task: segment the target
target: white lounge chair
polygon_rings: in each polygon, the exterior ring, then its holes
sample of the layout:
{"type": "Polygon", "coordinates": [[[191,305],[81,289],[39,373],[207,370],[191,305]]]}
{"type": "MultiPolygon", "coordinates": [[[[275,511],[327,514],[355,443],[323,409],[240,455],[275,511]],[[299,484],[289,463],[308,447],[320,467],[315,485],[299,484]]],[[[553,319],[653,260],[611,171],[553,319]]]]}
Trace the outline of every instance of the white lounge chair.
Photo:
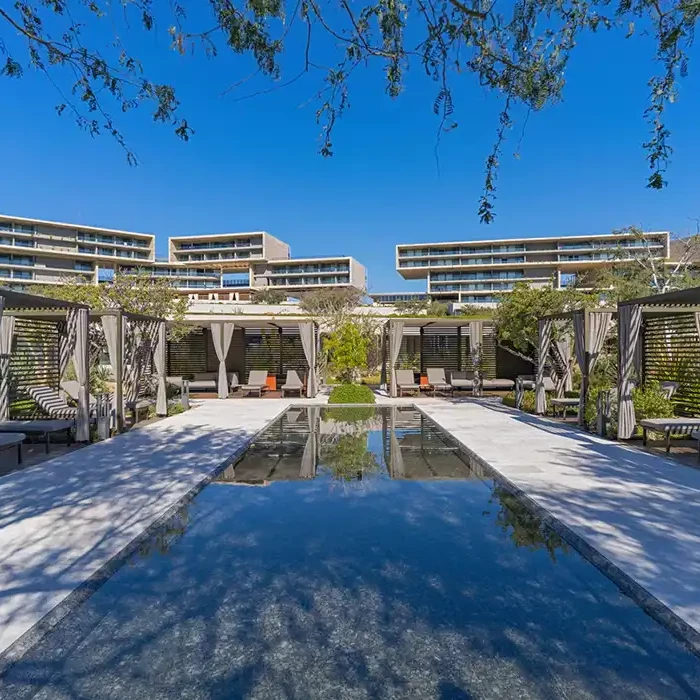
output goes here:
{"type": "Polygon", "coordinates": [[[452,371],[450,374],[450,383],[453,389],[466,390],[473,390],[474,386],[474,376],[472,372],[462,371],[452,371]]]}
{"type": "Polygon", "coordinates": [[[254,370],[249,373],[248,382],[240,387],[241,390],[249,394],[253,393],[257,393],[260,398],[262,395],[262,391],[267,387],[267,378],[268,374],[267,371],[258,370],[254,370]]]}
{"type": "Polygon", "coordinates": [[[302,396],[304,389],[304,384],[302,380],[299,376],[296,370],[288,370],[286,376],[285,382],[281,387],[282,397],[285,398],[285,392],[298,392],[300,397],[302,396]]]}
{"type": "Polygon", "coordinates": [[[453,389],[452,385],[448,383],[445,377],[445,372],[444,368],[427,368],[427,373],[428,385],[433,389],[433,396],[436,396],[438,391],[452,393],[453,389]]]}
{"type": "Polygon", "coordinates": [[[403,369],[401,370],[396,370],[396,382],[399,396],[403,396],[403,393],[413,391],[419,394],[420,390],[420,386],[415,383],[414,374],[413,370],[403,369]]]}

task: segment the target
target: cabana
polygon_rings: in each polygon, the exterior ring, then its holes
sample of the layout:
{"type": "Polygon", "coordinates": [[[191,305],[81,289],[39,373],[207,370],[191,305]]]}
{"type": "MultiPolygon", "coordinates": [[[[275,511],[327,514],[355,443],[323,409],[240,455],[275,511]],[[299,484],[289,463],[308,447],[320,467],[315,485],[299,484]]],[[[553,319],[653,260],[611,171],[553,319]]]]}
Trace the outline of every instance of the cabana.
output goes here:
{"type": "Polygon", "coordinates": [[[168,342],[167,365],[167,377],[209,376],[216,379],[210,385],[221,399],[228,398],[230,386],[229,376],[236,373],[242,386],[252,371],[267,372],[268,390],[278,390],[284,383],[288,372],[292,370],[305,377],[305,392],[308,397],[315,397],[319,388],[318,367],[320,336],[317,322],[305,317],[273,316],[259,316],[236,314],[187,314],[186,322],[194,327],[191,333],[178,342],[168,342]]]}
{"type": "Polygon", "coordinates": [[[547,406],[545,383],[547,367],[556,376],[557,396],[562,397],[571,376],[572,362],[574,358],[579,366],[582,377],[578,411],[578,425],[584,426],[584,411],[592,372],[608,336],[615,313],[612,309],[600,309],[580,309],[540,318],[538,324],[538,361],[535,385],[535,407],[538,414],[546,414],[547,406]],[[570,322],[573,329],[573,357],[571,353],[571,344],[567,337],[553,338],[555,328],[562,332],[570,322]]]}
{"type": "Polygon", "coordinates": [[[16,366],[21,368],[22,374],[16,382],[22,389],[41,384],[58,392],[60,382],[72,358],[75,367],[79,388],[78,406],[75,415],[76,442],[89,442],[89,319],[90,309],[85,305],[0,289],[0,421],[7,421],[10,417],[10,370],[13,352],[17,355],[16,366]]]}
{"type": "Polygon", "coordinates": [[[700,416],[700,286],[626,301],[618,303],[619,318],[618,438],[627,439],[633,436],[636,426],[636,420],[632,396],[634,386],[649,380],[679,380],[679,388],[673,398],[677,413],[688,416],[700,416]]]}
{"type": "Polygon", "coordinates": [[[15,351],[15,368],[32,367],[31,376],[22,376],[17,383],[29,386],[40,384],[58,390],[72,357],[78,383],[76,441],[88,441],[90,414],[89,372],[102,350],[104,337],[115,382],[114,400],[117,432],[124,429],[124,408],[136,405],[144,375],[153,357],[158,380],[156,411],[158,415],[167,415],[167,402],[165,378],[166,324],[164,319],[125,312],[121,309],[92,310],[84,305],[0,289],[0,296],[4,309],[0,325],[0,420],[6,420],[9,415],[9,379],[14,338],[22,346],[15,351]],[[45,324],[32,335],[15,322],[20,319],[30,319],[45,324]]]}
{"type": "Polygon", "coordinates": [[[473,376],[473,392],[478,395],[485,379],[500,377],[510,379],[530,369],[518,356],[502,352],[497,345],[493,321],[489,319],[472,319],[455,316],[434,318],[420,316],[389,319],[385,324],[382,335],[382,360],[381,383],[389,388],[391,397],[397,397],[396,369],[410,369],[420,374],[420,382],[424,387],[427,382],[427,368],[440,368],[450,372],[470,372],[473,376]]]}
{"type": "MultiPolygon", "coordinates": [[[[152,358],[157,379],[156,402],[155,406],[157,416],[167,416],[167,389],[166,385],[167,331],[165,319],[127,312],[119,308],[90,312],[91,319],[99,322],[106,346],[115,383],[114,401],[117,432],[122,432],[125,421],[125,408],[130,408],[136,412],[144,376],[149,368],[152,358]]],[[[93,339],[92,352],[102,352],[102,343],[99,337],[93,339]]]]}

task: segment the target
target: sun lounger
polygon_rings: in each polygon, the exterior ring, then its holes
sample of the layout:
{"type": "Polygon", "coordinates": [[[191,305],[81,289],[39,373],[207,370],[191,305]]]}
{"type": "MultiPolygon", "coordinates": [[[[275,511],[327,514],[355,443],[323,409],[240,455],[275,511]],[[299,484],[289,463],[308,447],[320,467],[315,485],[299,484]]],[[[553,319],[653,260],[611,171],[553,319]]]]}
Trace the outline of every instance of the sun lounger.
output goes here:
{"type": "Polygon", "coordinates": [[[663,381],[660,385],[661,391],[665,394],[666,398],[670,400],[674,396],[678,389],[681,383],[674,381],[663,381]]]}
{"type": "Polygon", "coordinates": [[[267,371],[258,370],[254,370],[249,373],[248,383],[240,387],[241,390],[249,394],[256,393],[261,397],[262,395],[262,391],[266,388],[267,376],[268,375],[267,371]]]}
{"type": "Polygon", "coordinates": [[[288,370],[286,376],[285,382],[281,387],[282,397],[285,398],[285,392],[298,392],[301,398],[304,388],[303,382],[296,370],[288,370]]]}
{"type": "Polygon", "coordinates": [[[513,380],[501,378],[495,378],[493,379],[483,379],[481,382],[481,387],[483,390],[502,391],[513,391],[515,384],[513,380]]]}
{"type": "Polygon", "coordinates": [[[433,389],[433,396],[436,396],[438,391],[452,393],[453,389],[452,385],[448,383],[445,377],[445,370],[442,368],[427,368],[427,373],[428,385],[433,389]]]}
{"type": "Polygon", "coordinates": [[[403,396],[403,392],[416,392],[418,395],[420,391],[420,386],[415,383],[414,374],[413,370],[408,370],[405,369],[401,370],[396,370],[396,382],[399,396],[403,396]]]}
{"type": "MultiPolygon", "coordinates": [[[[535,390],[536,386],[536,378],[532,375],[520,375],[518,378],[521,382],[523,390],[535,390]]],[[[544,387],[546,392],[552,392],[556,391],[556,386],[553,380],[550,376],[544,376],[544,387]]]]}
{"type": "Polygon", "coordinates": [[[17,458],[18,464],[22,464],[22,443],[26,438],[26,434],[18,432],[9,432],[5,433],[0,433],[0,450],[5,450],[17,446],[17,458]]]}
{"type": "Polygon", "coordinates": [[[4,421],[0,422],[0,433],[16,433],[20,432],[29,435],[34,434],[43,435],[45,438],[45,451],[49,453],[50,433],[66,432],[68,446],[72,444],[72,430],[76,423],[72,420],[18,420],[4,421]]]}
{"type": "Polygon", "coordinates": [[[69,405],[61,394],[50,387],[46,386],[34,386],[32,387],[26,387],[26,391],[39,407],[43,413],[47,414],[51,419],[71,419],[75,420],[77,416],[77,408],[69,405]]]}
{"type": "Polygon", "coordinates": [[[452,371],[450,374],[450,383],[453,389],[464,390],[473,390],[474,384],[473,373],[464,371],[452,371]]]}
{"type": "MultiPolygon", "coordinates": [[[[643,444],[647,445],[647,435],[648,431],[664,433],[666,437],[666,452],[670,453],[671,439],[671,435],[681,435],[685,434],[693,436],[694,433],[700,431],[700,418],[686,418],[679,417],[675,418],[644,419],[639,421],[639,425],[643,430],[643,444]]],[[[700,442],[699,444],[698,458],[700,461],[700,442]]]]}

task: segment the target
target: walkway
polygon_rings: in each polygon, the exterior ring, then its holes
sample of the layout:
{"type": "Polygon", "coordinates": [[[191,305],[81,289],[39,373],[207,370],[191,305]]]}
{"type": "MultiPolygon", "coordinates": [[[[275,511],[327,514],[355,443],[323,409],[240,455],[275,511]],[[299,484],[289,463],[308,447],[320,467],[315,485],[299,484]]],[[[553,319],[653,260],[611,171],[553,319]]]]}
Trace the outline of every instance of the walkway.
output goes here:
{"type": "Polygon", "coordinates": [[[419,407],[465,445],[596,549],[700,633],[700,471],[683,466],[674,461],[629,448],[580,431],[565,425],[518,412],[496,404],[458,403],[441,402],[419,407]]]}
{"type": "Polygon", "coordinates": [[[196,409],[0,478],[0,654],[193,488],[200,483],[294,401],[293,400],[244,400],[206,401],[196,409]]]}

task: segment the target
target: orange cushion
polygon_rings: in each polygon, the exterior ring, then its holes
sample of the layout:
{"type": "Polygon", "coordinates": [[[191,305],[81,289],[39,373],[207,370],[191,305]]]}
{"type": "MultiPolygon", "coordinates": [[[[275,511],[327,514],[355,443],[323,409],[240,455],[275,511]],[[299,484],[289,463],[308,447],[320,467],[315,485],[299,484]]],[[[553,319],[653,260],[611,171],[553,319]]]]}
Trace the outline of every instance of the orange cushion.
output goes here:
{"type": "Polygon", "coordinates": [[[427,376],[421,375],[420,380],[420,384],[421,386],[425,386],[428,385],[428,380],[427,376]]]}
{"type": "Polygon", "coordinates": [[[268,390],[273,391],[277,390],[276,389],[276,376],[268,376],[266,380],[266,385],[268,390]]]}

